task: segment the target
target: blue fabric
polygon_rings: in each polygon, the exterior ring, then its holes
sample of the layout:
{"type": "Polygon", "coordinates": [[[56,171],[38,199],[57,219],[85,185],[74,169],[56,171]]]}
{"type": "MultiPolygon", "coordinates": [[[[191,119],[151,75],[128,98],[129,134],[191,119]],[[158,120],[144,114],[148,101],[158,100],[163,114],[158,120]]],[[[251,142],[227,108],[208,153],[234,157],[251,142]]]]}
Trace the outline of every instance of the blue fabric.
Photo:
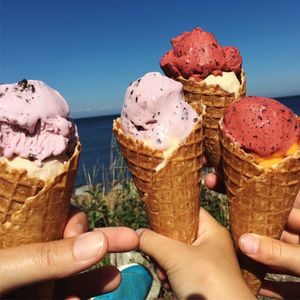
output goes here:
{"type": "Polygon", "coordinates": [[[115,291],[105,294],[97,296],[92,299],[97,300],[145,300],[151,288],[152,283],[153,279],[151,275],[147,269],[141,265],[130,265],[130,266],[121,271],[122,276],[122,280],[120,285],[115,291]]]}

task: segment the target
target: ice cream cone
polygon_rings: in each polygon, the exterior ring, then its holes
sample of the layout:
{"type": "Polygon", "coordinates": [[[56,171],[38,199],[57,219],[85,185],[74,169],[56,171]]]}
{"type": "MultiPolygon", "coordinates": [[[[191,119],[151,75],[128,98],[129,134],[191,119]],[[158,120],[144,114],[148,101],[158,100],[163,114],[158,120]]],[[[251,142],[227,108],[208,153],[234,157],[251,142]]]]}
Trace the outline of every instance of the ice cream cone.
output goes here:
{"type": "Polygon", "coordinates": [[[254,262],[238,251],[238,239],[244,233],[254,233],[276,239],[279,239],[282,233],[296,196],[300,188],[300,150],[296,151],[293,155],[289,155],[276,165],[270,168],[265,169],[256,163],[254,157],[241,149],[237,143],[233,143],[229,137],[220,130],[220,136],[224,176],[228,196],[230,217],[230,225],[236,249],[237,249],[244,277],[252,292],[256,295],[260,288],[261,282],[265,275],[266,269],[264,265],[254,262]]]}
{"type": "Polygon", "coordinates": [[[186,140],[173,149],[168,149],[164,151],[160,151],[148,146],[140,140],[133,139],[129,135],[125,135],[121,127],[121,119],[119,118],[114,121],[113,130],[119,143],[123,155],[127,163],[135,184],[141,197],[145,204],[151,229],[159,233],[186,243],[192,243],[195,239],[197,235],[198,223],[198,218],[200,203],[201,176],[203,149],[203,117],[205,109],[201,104],[195,104],[195,108],[201,117],[199,118],[192,131],[186,140]]]}
{"type": "Polygon", "coordinates": [[[26,170],[16,169],[12,169],[2,162],[0,164],[0,195],[1,199],[0,204],[0,248],[5,248],[37,242],[42,242],[60,239],[62,236],[66,219],[68,215],[70,201],[71,197],[79,159],[81,145],[78,143],[73,155],[64,165],[64,171],[50,180],[44,181],[37,178],[30,178],[27,174],[26,170]]]}
{"type": "Polygon", "coordinates": [[[183,86],[185,99],[188,103],[199,102],[206,106],[206,115],[204,121],[204,147],[205,153],[211,165],[218,170],[220,166],[219,166],[221,154],[220,150],[219,133],[219,122],[223,115],[225,110],[230,103],[246,95],[246,83],[244,70],[242,70],[240,76],[240,86],[237,94],[227,92],[218,85],[208,85],[202,81],[196,81],[193,77],[186,79],[181,76],[175,79],[183,84],[183,86]]]}
{"type": "MultiPolygon", "coordinates": [[[[29,177],[26,170],[22,169],[14,169],[10,167],[4,162],[0,162],[0,248],[14,247],[31,243],[44,242],[60,239],[63,237],[63,231],[67,220],[72,192],[74,184],[80,153],[81,146],[79,141],[72,156],[64,165],[63,171],[55,177],[45,181],[35,177],[29,177]]],[[[17,298],[22,298],[39,297],[43,299],[51,298],[50,292],[52,292],[52,283],[47,284],[43,284],[41,288],[36,287],[36,290],[27,289],[16,292],[17,298]]]]}

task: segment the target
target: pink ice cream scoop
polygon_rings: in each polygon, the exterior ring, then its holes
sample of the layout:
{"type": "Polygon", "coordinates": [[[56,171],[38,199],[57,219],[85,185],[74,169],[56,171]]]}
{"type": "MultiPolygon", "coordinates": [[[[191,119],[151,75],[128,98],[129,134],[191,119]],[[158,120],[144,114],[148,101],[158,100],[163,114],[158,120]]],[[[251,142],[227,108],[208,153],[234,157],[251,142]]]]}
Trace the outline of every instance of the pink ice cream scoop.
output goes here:
{"type": "Polygon", "coordinates": [[[225,46],[223,47],[225,58],[225,63],[222,69],[223,71],[230,72],[234,72],[237,74],[241,71],[242,59],[239,50],[235,47],[229,46],[225,46]]]}
{"type": "Polygon", "coordinates": [[[249,96],[232,103],[228,107],[225,112],[222,126],[222,130],[232,137],[234,141],[238,142],[245,150],[256,154],[263,157],[269,156],[275,153],[282,154],[284,155],[293,144],[300,142],[300,127],[295,114],[287,107],[275,100],[268,98],[249,96]]]}
{"type": "Polygon", "coordinates": [[[198,27],[190,32],[186,32],[172,39],[171,41],[173,48],[163,56],[160,62],[160,65],[165,74],[170,77],[175,78],[181,76],[187,79],[192,77],[199,81],[204,79],[211,74],[216,75],[222,75],[222,71],[233,72],[237,74],[241,73],[242,58],[237,48],[233,47],[223,47],[219,45],[213,34],[204,31],[198,27]]]}
{"type": "Polygon", "coordinates": [[[195,110],[185,102],[182,90],[182,84],[171,79],[156,72],[152,72],[145,75],[141,78],[131,83],[126,92],[121,116],[123,132],[131,135],[135,138],[149,143],[154,148],[161,150],[168,148],[174,141],[180,141],[185,139],[189,135],[199,116],[195,110]]]}
{"type": "Polygon", "coordinates": [[[69,118],[69,108],[64,98],[55,90],[51,88],[41,81],[25,79],[15,84],[0,84],[0,154],[11,159],[14,155],[36,161],[40,163],[46,158],[66,153],[71,146],[77,141],[77,130],[74,124],[69,118]]]}

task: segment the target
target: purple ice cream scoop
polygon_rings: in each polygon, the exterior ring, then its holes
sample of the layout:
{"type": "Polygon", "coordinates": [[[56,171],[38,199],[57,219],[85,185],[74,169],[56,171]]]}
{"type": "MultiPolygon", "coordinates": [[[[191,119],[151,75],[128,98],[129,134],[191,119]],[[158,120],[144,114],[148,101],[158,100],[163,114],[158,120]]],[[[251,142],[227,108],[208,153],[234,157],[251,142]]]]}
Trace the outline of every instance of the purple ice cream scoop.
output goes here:
{"type": "Polygon", "coordinates": [[[199,117],[197,113],[189,104],[185,102],[182,89],[182,84],[157,72],[151,72],[130,84],[125,94],[124,103],[121,116],[123,132],[131,135],[135,138],[143,141],[153,147],[160,150],[164,150],[175,143],[183,140],[188,137],[199,117]]]}
{"type": "Polygon", "coordinates": [[[39,164],[48,157],[57,156],[65,153],[68,149],[77,139],[77,130],[75,125],[69,118],[69,108],[67,103],[60,93],[46,85],[44,82],[35,80],[24,80],[14,84],[0,84],[0,154],[8,158],[15,156],[37,161],[39,164]]]}

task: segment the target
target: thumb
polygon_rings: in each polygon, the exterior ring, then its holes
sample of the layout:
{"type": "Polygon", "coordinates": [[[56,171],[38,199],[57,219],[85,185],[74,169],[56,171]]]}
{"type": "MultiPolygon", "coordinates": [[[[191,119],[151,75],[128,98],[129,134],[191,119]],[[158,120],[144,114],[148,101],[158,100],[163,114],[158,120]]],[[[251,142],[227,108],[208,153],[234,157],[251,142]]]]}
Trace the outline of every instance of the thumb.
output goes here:
{"type": "Polygon", "coordinates": [[[166,270],[170,269],[179,257],[181,257],[180,253],[184,253],[186,246],[183,242],[177,241],[157,233],[148,229],[140,229],[136,231],[140,237],[139,245],[139,249],[156,260],[156,261],[162,268],[166,270]]]}
{"type": "Polygon", "coordinates": [[[1,259],[0,272],[1,283],[0,288],[0,294],[5,293],[15,288],[41,281],[62,278],[81,271],[91,266],[100,260],[106,254],[108,247],[108,241],[105,235],[99,231],[93,231],[78,236],[63,240],[26,245],[13,248],[1,249],[0,254],[1,259]]]}
{"type": "Polygon", "coordinates": [[[258,235],[246,233],[241,236],[239,240],[239,246],[242,252],[251,258],[257,261],[262,263],[273,267],[282,268],[286,270],[294,273],[300,275],[300,265],[299,261],[300,253],[300,246],[293,244],[288,244],[281,241],[258,235]]]}

